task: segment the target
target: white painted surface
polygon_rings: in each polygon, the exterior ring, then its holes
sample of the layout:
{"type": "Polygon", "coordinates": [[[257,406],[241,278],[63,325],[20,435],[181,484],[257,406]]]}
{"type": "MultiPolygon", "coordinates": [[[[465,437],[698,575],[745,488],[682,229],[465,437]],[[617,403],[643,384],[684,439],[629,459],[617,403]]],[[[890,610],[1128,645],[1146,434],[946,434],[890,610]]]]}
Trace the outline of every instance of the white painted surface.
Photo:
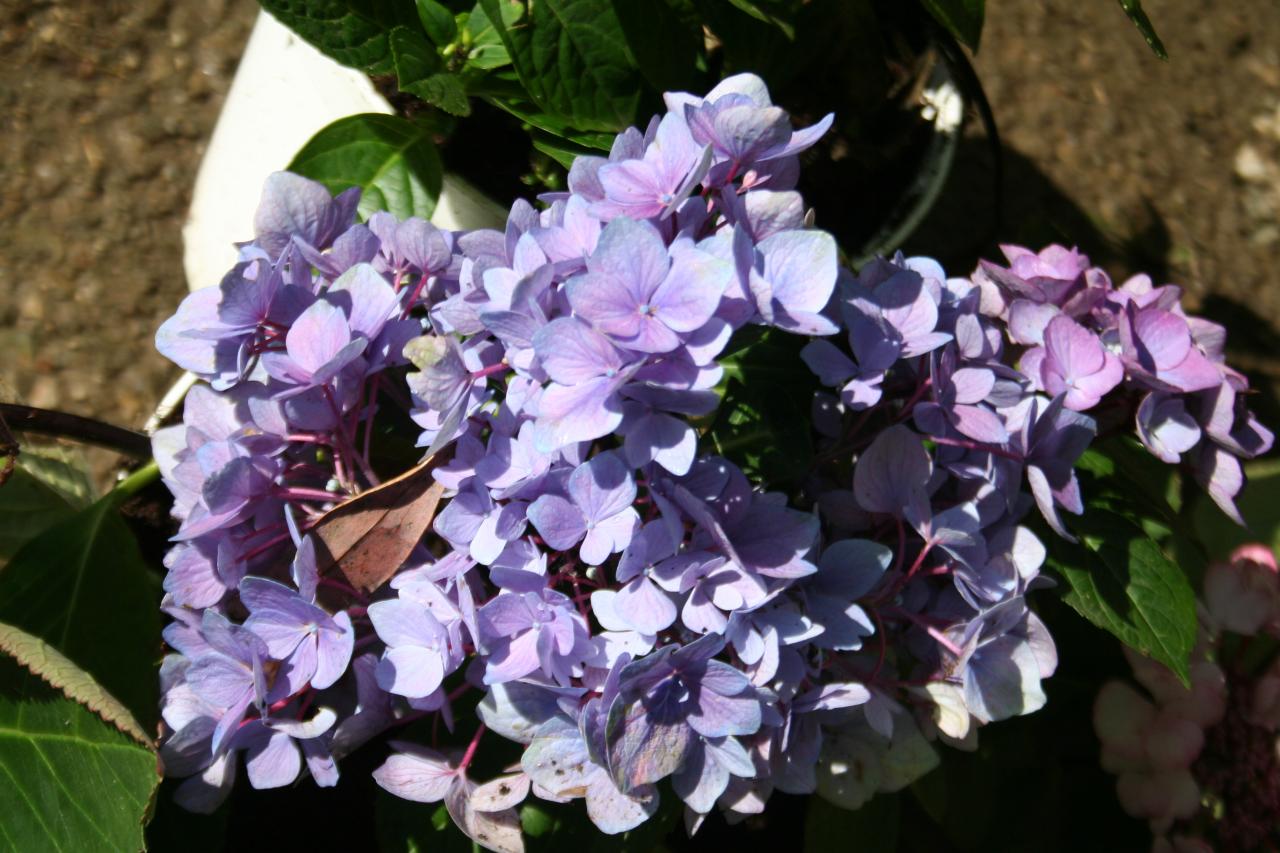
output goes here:
{"type": "MultiPolygon", "coordinates": [[[[362,72],[339,65],[305,42],[265,12],[260,11],[200,168],[184,230],[184,267],[190,290],[217,284],[236,259],[235,243],[253,238],[252,219],[267,175],[285,167],[296,153],[316,132],[335,120],[358,113],[393,113],[362,72]]],[[[447,174],[433,221],[442,228],[459,229],[502,225],[506,211],[455,176],[447,174]]]]}

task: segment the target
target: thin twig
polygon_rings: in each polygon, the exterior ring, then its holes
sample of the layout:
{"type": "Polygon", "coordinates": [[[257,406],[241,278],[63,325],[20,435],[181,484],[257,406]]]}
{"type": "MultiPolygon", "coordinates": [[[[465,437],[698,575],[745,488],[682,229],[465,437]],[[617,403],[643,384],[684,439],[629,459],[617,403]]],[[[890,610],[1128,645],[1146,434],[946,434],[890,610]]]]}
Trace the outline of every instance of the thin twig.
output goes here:
{"type": "Polygon", "coordinates": [[[107,448],[132,457],[147,458],[152,455],[150,438],[145,434],[89,418],[63,412],[9,403],[0,403],[0,416],[13,432],[25,432],[70,439],[107,448]]]}

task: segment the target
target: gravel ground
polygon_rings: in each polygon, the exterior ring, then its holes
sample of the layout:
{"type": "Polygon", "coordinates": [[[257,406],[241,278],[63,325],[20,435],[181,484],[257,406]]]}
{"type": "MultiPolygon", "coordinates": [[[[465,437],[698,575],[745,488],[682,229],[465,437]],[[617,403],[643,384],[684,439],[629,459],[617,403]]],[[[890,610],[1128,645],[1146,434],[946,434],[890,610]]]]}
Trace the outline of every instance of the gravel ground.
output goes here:
{"type": "Polygon", "coordinates": [[[177,371],[152,349],[153,332],[184,294],[180,233],[197,167],[257,8],[251,0],[75,0],[59,3],[0,1],[0,187],[0,381],[0,398],[107,418],[122,425],[139,426],[177,371]]]}
{"type": "MultiPolygon", "coordinates": [[[[140,425],[176,371],[151,350],[151,335],[183,296],[180,229],[198,163],[257,7],[251,0],[71,0],[65,3],[0,1],[0,219],[0,397],[140,425]]],[[[1280,328],[1280,286],[1274,270],[1280,260],[1280,2],[1253,0],[1208,6],[1199,0],[1148,0],[1146,5],[1170,51],[1170,63],[1157,61],[1111,0],[988,0],[988,26],[975,64],[995,110],[1006,147],[1007,188],[1002,237],[1008,240],[1073,242],[1120,272],[1141,267],[1180,283],[1215,316],[1233,319],[1232,332],[1257,351],[1244,357],[1255,376],[1276,376],[1275,330],[1280,328]]],[[[969,142],[929,235],[972,234],[978,211],[992,208],[984,142],[969,142]]],[[[959,269],[974,261],[972,237],[966,250],[938,251],[959,269]]]]}

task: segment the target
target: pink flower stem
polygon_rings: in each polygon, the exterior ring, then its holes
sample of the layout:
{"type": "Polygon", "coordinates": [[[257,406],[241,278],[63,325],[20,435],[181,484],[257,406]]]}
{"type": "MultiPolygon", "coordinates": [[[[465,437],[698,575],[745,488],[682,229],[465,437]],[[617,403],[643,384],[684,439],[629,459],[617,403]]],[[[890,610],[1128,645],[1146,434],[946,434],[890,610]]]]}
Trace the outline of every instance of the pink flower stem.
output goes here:
{"type": "Polygon", "coordinates": [[[472,378],[481,378],[509,370],[510,366],[504,361],[471,372],[472,378]]]}
{"type": "Polygon", "coordinates": [[[371,634],[357,640],[354,645],[353,652],[360,650],[380,640],[380,638],[375,634],[371,634]]]}
{"type": "Polygon", "coordinates": [[[477,729],[462,758],[459,767],[459,772],[465,770],[470,764],[476,752],[480,740],[486,729],[487,728],[482,722],[477,729]]]}
{"type": "Polygon", "coordinates": [[[364,458],[355,450],[354,441],[347,428],[330,388],[322,385],[325,397],[337,422],[337,427],[335,434],[341,446],[352,458],[359,467],[371,486],[375,487],[380,485],[380,480],[364,458]]]}
{"type": "Polygon", "coordinates": [[[364,601],[368,599],[360,592],[346,583],[333,577],[323,577],[319,579],[319,585],[324,586],[341,591],[359,600],[364,601]]]}
{"type": "Polygon", "coordinates": [[[423,274],[414,288],[404,306],[402,314],[402,319],[407,318],[418,301],[429,280],[429,274],[423,274]]]}
{"type": "Polygon", "coordinates": [[[901,608],[892,608],[890,615],[909,621],[926,631],[933,639],[957,657],[963,656],[963,651],[944,635],[941,630],[920,614],[913,613],[901,608]]]}
{"type": "Polygon", "coordinates": [[[266,542],[243,554],[236,557],[237,561],[247,561],[273,548],[282,543],[291,539],[289,532],[285,532],[273,537],[266,542]]]}
{"type": "Polygon", "coordinates": [[[998,456],[1019,461],[1023,461],[1023,455],[1001,448],[965,439],[958,439],[936,436],[927,437],[936,444],[956,447],[981,452],[986,452],[998,456]]]}
{"type": "Polygon", "coordinates": [[[911,413],[914,407],[923,397],[931,387],[932,383],[932,377],[926,377],[918,386],[913,394],[903,406],[898,415],[897,419],[899,422],[906,419],[911,413]]]}
{"type": "Polygon", "coordinates": [[[316,501],[324,503],[341,501],[342,497],[337,494],[318,489],[294,486],[280,486],[276,491],[277,495],[287,500],[296,501],[316,501]]]}
{"type": "Polygon", "coordinates": [[[365,459],[370,459],[374,416],[377,409],[377,400],[382,382],[382,374],[377,374],[374,379],[369,399],[367,403],[368,411],[364,427],[363,455],[365,459]]]}

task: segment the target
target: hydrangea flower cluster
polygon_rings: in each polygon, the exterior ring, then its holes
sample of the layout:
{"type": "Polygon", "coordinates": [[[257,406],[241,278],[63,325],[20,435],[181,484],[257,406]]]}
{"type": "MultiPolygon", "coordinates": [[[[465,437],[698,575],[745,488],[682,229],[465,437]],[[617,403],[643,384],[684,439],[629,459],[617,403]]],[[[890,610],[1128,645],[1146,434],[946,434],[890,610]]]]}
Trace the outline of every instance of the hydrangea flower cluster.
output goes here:
{"type": "MultiPolygon", "coordinates": [[[[269,179],[250,242],[220,288],[192,293],[156,336],[162,353],[209,381],[188,396],[183,424],[157,433],[155,449],[182,525],[168,558],[163,760],[188,808],[212,810],[228,792],[241,757],[254,787],[286,786],[306,770],[320,786],[338,782],[337,759],[371,738],[425,717],[472,734],[465,749],[401,740],[374,776],[383,788],[414,801],[444,802],[458,827],[489,849],[521,850],[517,808],[527,796],[558,802],[583,799],[590,819],[607,834],[630,830],[656,812],[664,779],[683,804],[691,833],[717,807],[733,820],[762,811],[772,791],[819,794],[847,808],[908,784],[937,763],[934,741],[972,748],[981,725],[1038,709],[1056,662],[1055,644],[1024,598],[1037,584],[1046,548],[1022,521],[1035,507],[1064,536],[1060,510],[1082,511],[1073,465],[1098,430],[1087,408],[1134,417],[1145,443],[1163,459],[1192,461],[1225,507],[1240,486],[1238,459],[1269,447],[1271,437],[1238,405],[1245,380],[1222,364],[1222,329],[1182,314],[1176,289],[1137,278],[1118,287],[1074,251],[1007,249],[1011,267],[985,266],[968,279],[950,278],[929,258],[876,260],[854,276],[795,191],[800,154],[831,122],[796,131],[756,76],[738,75],[701,97],[668,93],[666,115],[618,136],[608,157],[578,158],[565,193],[513,204],[505,230],[454,233],[380,213],[353,223],[355,199],[283,172],[269,179]],[[720,405],[729,341],[759,330],[799,337],[817,388],[811,421],[820,449],[794,494],[765,491],[730,460],[706,453],[707,417],[720,405]],[[403,561],[349,573],[323,545],[325,525],[379,488],[385,442],[410,417],[445,503],[403,561]],[[509,756],[508,773],[479,784],[476,755],[509,756]]],[[[393,538],[412,524],[400,518],[374,532],[393,538]]]]}
{"type": "Polygon", "coordinates": [[[1280,806],[1280,662],[1273,662],[1259,674],[1250,672],[1247,660],[1254,638],[1280,638],[1280,576],[1274,552],[1256,543],[1236,549],[1229,561],[1211,564],[1206,574],[1200,612],[1201,633],[1190,670],[1191,684],[1188,690],[1164,666],[1125,650],[1144,693],[1121,680],[1105,683],[1095,702],[1094,722],[1102,747],[1102,766],[1116,775],[1119,800],[1129,814],[1148,821],[1155,836],[1154,850],[1184,853],[1268,849],[1276,845],[1280,806]]]}

